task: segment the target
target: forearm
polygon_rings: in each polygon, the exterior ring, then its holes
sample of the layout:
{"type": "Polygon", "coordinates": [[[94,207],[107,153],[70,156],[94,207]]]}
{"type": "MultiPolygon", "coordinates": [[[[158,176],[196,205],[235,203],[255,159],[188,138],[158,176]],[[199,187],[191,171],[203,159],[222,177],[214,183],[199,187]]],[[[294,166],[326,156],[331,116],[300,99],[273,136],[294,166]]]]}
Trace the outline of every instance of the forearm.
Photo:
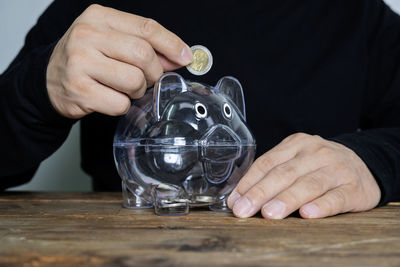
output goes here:
{"type": "Polygon", "coordinates": [[[74,121],[66,119],[57,113],[52,106],[47,95],[46,82],[46,70],[49,58],[52,52],[54,45],[40,46],[28,52],[20,55],[0,77],[0,121],[2,130],[0,132],[0,145],[3,151],[0,163],[0,184],[8,184],[5,179],[10,180],[14,175],[16,180],[25,175],[33,174],[32,170],[36,169],[39,164],[56,150],[65,140],[74,121]]]}

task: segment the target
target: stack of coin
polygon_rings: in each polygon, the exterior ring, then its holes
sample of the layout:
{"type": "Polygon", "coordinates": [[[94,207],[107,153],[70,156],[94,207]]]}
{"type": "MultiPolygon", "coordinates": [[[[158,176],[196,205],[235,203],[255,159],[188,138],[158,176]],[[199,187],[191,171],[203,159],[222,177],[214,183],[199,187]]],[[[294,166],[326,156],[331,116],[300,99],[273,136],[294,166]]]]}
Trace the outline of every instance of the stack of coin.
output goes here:
{"type": "Polygon", "coordinates": [[[205,47],[201,45],[196,45],[191,47],[191,48],[193,55],[193,62],[185,67],[190,71],[188,72],[190,72],[195,75],[203,75],[207,73],[211,68],[213,63],[213,59],[211,54],[209,50],[205,47]]]}

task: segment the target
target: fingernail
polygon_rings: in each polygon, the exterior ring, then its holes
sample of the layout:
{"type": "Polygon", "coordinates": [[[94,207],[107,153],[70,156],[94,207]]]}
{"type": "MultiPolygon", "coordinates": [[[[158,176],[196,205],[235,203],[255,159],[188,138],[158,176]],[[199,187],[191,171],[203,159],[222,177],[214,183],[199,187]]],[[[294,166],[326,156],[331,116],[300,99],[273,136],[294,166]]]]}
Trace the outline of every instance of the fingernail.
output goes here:
{"type": "Polygon", "coordinates": [[[248,217],[252,210],[252,207],[250,201],[245,197],[241,197],[235,204],[233,208],[233,211],[236,216],[241,217],[248,217]]]}
{"type": "Polygon", "coordinates": [[[277,200],[271,200],[266,204],[264,205],[263,210],[267,217],[273,219],[281,219],[284,217],[284,213],[286,209],[286,204],[281,201],[277,200]]]}
{"type": "Polygon", "coordinates": [[[301,212],[308,218],[316,218],[318,216],[319,208],[314,204],[306,204],[301,208],[301,212]]]}
{"type": "Polygon", "coordinates": [[[232,208],[235,203],[241,196],[240,194],[235,191],[234,190],[228,198],[228,202],[227,200],[228,207],[232,209],[232,208]]]}
{"type": "Polygon", "coordinates": [[[186,46],[182,49],[181,56],[181,60],[183,65],[187,65],[191,63],[193,60],[193,55],[191,49],[187,46],[186,46]]]}

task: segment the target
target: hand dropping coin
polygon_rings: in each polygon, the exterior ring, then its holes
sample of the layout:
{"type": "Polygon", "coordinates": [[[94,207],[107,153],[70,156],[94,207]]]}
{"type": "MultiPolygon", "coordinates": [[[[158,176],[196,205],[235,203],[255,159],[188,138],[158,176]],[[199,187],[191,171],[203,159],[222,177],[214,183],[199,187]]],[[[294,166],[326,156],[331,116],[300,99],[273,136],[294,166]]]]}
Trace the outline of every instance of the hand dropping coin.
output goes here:
{"type": "Polygon", "coordinates": [[[195,75],[203,75],[207,73],[211,68],[213,63],[213,59],[211,54],[209,50],[205,47],[200,45],[196,45],[191,47],[191,48],[193,55],[193,62],[185,67],[190,71],[188,72],[190,72],[195,75]]]}

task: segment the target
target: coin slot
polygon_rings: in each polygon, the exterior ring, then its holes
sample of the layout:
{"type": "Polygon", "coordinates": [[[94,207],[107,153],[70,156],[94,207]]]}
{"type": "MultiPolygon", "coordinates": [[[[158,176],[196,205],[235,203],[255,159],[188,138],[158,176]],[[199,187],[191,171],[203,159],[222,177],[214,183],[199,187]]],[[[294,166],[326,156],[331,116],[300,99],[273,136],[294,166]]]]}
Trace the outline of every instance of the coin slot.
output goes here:
{"type": "Polygon", "coordinates": [[[231,118],[232,115],[231,108],[226,102],[223,107],[223,110],[224,114],[227,118],[231,118]]]}
{"type": "Polygon", "coordinates": [[[205,106],[201,103],[196,103],[195,106],[196,116],[199,118],[205,118],[207,115],[207,110],[205,106]]]}

